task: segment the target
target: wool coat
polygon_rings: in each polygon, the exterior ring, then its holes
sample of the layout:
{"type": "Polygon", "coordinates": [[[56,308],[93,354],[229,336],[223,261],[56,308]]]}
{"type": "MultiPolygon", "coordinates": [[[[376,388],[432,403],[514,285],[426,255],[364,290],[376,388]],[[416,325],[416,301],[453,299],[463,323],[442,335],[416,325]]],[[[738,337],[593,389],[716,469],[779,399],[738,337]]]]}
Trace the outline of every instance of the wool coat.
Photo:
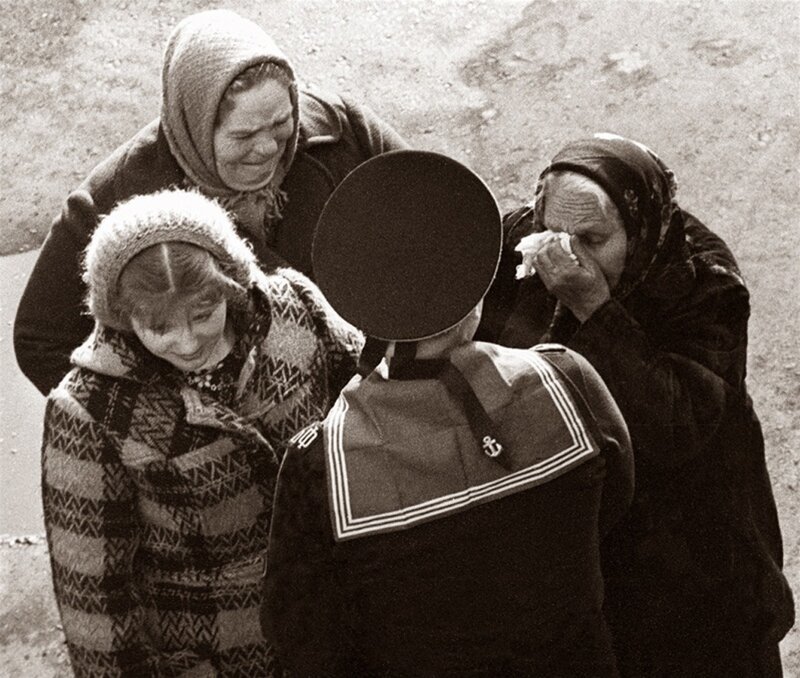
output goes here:
{"type": "Polygon", "coordinates": [[[776,508],[765,460],[764,438],[745,386],[749,295],[735,260],[726,244],[690,213],[680,210],[674,220],[683,227],[674,254],[662,261],[670,282],[657,288],[637,287],[624,299],[613,298],[581,324],[549,295],[538,277],[515,281],[515,246],[522,236],[537,229],[534,206],[528,205],[505,215],[506,247],[495,283],[486,298],[483,322],[476,336],[519,348],[543,340],[561,342],[585,356],[607,384],[629,427],[634,448],[636,490],[630,514],[608,535],[603,545],[607,612],[623,677],[780,676],[778,642],[794,623],[793,597],[782,571],[783,553],[776,508]]]}
{"type": "Polygon", "coordinates": [[[614,403],[595,371],[578,355],[557,345],[524,352],[470,341],[449,357],[496,425],[497,440],[476,439],[463,403],[452,396],[438,375],[415,374],[413,362],[406,374],[386,377],[380,367],[363,380],[358,376],[346,387],[324,423],[297,434],[283,462],[278,480],[268,556],[264,627],[284,663],[298,676],[616,676],[615,662],[602,613],[603,589],[598,541],[625,512],[633,490],[632,460],[626,427],[614,403]]]}
{"type": "Polygon", "coordinates": [[[270,275],[259,274],[259,283],[250,291],[250,309],[237,319],[242,354],[247,356],[239,380],[239,393],[230,407],[187,384],[182,373],[147,352],[135,337],[100,326],[73,355],[74,367],[48,397],[44,425],[42,493],[55,592],[75,676],[276,676],[274,659],[260,628],[261,585],[275,478],[284,445],[294,433],[325,414],[332,398],[355,370],[361,336],[332,313],[319,291],[297,272],[284,268],[270,275]]]}
{"type": "MultiPolygon", "coordinates": [[[[60,214],[54,221],[23,293],[15,320],[14,343],[17,360],[22,370],[45,396],[68,371],[70,353],[91,333],[92,323],[83,313],[83,302],[86,290],[80,275],[81,256],[101,215],[108,213],[117,203],[133,196],[184,185],[186,176],[171,153],[160,120],[155,120],[115,151],[92,171],[88,177],[67,199],[60,214]]],[[[296,153],[281,187],[288,197],[281,221],[274,230],[271,244],[252,242],[257,256],[266,268],[287,264],[312,277],[311,245],[317,220],[326,200],[349,171],[372,156],[407,146],[397,133],[368,108],[333,94],[317,90],[302,90],[299,94],[299,134],[296,153]]],[[[241,229],[239,234],[246,238],[248,234],[241,229]]]]}

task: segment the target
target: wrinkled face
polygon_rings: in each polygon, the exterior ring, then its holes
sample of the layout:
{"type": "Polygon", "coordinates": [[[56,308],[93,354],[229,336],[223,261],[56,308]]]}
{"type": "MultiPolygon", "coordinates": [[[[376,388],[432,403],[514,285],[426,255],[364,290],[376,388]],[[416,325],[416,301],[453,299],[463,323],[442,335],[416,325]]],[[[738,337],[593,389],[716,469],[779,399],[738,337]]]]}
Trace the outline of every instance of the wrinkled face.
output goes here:
{"type": "Polygon", "coordinates": [[[618,211],[611,201],[603,193],[598,185],[595,192],[586,188],[572,188],[557,180],[547,192],[544,207],[544,224],[547,229],[556,232],[564,232],[577,236],[580,242],[588,251],[604,275],[611,291],[615,288],[619,281],[626,262],[627,236],[624,226],[618,211]]]}
{"type": "Polygon", "coordinates": [[[273,176],[280,165],[287,143],[294,131],[293,111],[288,88],[276,80],[268,80],[235,95],[232,109],[221,119],[214,132],[214,151],[217,172],[224,183],[230,188],[237,190],[252,190],[265,185],[273,176]]]}
{"type": "Polygon", "coordinates": [[[148,351],[183,371],[193,371],[212,367],[227,354],[225,335],[227,313],[227,303],[224,298],[218,301],[201,301],[189,300],[175,315],[174,320],[162,326],[148,327],[140,323],[134,316],[131,320],[134,332],[148,351]]]}

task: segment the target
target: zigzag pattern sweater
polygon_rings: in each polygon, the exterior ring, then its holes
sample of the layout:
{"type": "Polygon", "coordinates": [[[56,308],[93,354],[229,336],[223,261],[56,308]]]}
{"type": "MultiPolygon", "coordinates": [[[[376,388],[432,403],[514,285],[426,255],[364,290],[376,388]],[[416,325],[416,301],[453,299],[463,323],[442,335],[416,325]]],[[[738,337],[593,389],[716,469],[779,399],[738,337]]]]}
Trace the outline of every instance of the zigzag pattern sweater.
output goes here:
{"type": "Polygon", "coordinates": [[[354,371],[362,338],[334,314],[314,286],[298,273],[282,270],[263,279],[251,292],[251,308],[240,335],[249,358],[242,369],[240,394],[231,409],[183,383],[180,372],[158,360],[125,335],[99,327],[73,355],[74,368],[48,397],[43,445],[43,501],[55,592],[76,676],[275,676],[273,656],[260,629],[261,583],[277,466],[285,442],[298,430],[324,415],[334,395],[354,371]]]}

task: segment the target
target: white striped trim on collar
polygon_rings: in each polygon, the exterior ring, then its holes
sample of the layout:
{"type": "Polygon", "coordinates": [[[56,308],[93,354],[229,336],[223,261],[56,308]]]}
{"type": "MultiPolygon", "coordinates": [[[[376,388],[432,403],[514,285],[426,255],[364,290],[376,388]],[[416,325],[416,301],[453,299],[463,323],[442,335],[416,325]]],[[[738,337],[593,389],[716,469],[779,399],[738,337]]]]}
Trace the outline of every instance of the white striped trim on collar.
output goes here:
{"type": "Polygon", "coordinates": [[[458,511],[475,504],[481,503],[540,484],[599,453],[594,447],[574,403],[549,363],[533,351],[527,351],[524,358],[535,369],[562,418],[572,440],[568,447],[540,462],[497,479],[397,510],[354,518],[351,507],[346,458],[343,442],[345,416],[349,407],[345,394],[340,395],[326,419],[325,454],[328,466],[328,476],[331,493],[331,507],[335,538],[340,541],[376,533],[391,532],[458,511]]]}

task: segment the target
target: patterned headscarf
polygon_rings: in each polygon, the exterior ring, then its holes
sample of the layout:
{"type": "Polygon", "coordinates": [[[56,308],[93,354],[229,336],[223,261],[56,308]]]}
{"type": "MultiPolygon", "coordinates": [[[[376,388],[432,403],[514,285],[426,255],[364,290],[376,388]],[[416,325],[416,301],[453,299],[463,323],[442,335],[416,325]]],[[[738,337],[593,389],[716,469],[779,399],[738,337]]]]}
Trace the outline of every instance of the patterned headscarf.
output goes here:
{"type": "Polygon", "coordinates": [[[611,134],[597,134],[593,138],[571,142],[559,151],[539,177],[535,195],[536,223],[541,226],[547,197],[543,179],[553,171],[571,171],[591,179],[603,188],[619,211],[627,234],[627,250],[625,264],[619,283],[612,292],[612,296],[624,299],[633,289],[644,287],[648,296],[671,296],[694,274],[685,243],[683,214],[675,200],[676,186],[673,174],[655,153],[640,143],[611,134]]]}
{"type": "Polygon", "coordinates": [[[287,59],[270,37],[256,24],[228,10],[210,10],[191,15],[180,22],[168,38],[163,60],[161,123],[171,151],[190,182],[207,195],[220,198],[225,206],[236,214],[238,221],[249,230],[261,229],[268,210],[279,208],[285,197],[280,194],[279,184],[285,174],[281,172],[265,186],[254,191],[240,192],[227,187],[217,172],[214,151],[214,132],[219,106],[230,83],[247,68],[263,62],[275,63],[285,70],[291,82],[290,96],[294,112],[294,133],[287,143],[282,164],[284,171],[290,166],[296,150],[299,127],[299,112],[295,76],[287,59]]]}

